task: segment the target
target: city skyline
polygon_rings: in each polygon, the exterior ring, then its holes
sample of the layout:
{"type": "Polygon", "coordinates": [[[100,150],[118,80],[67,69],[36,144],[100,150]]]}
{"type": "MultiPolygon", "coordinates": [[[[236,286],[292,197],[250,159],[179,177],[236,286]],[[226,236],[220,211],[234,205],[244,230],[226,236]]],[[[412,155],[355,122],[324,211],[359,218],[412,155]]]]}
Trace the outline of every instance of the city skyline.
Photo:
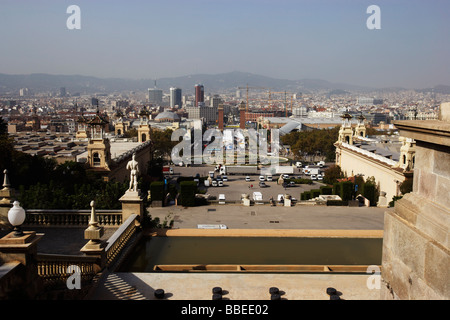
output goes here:
{"type": "Polygon", "coordinates": [[[397,1],[393,3],[385,1],[252,1],[154,1],[143,3],[136,1],[105,1],[87,2],[50,1],[19,3],[2,0],[0,14],[0,42],[9,44],[3,53],[0,73],[13,74],[45,73],[70,75],[75,74],[105,78],[155,79],[196,74],[214,74],[241,71],[280,79],[297,80],[310,78],[379,88],[394,86],[409,88],[421,88],[450,84],[450,65],[447,58],[450,54],[449,32],[450,24],[445,15],[450,7],[447,2],[435,0],[432,5],[424,1],[397,1]],[[73,3],[80,7],[81,30],[69,30],[65,24],[70,15],[65,11],[73,3]],[[365,11],[372,4],[380,6],[381,30],[369,30],[365,22],[371,15],[365,11]]]}

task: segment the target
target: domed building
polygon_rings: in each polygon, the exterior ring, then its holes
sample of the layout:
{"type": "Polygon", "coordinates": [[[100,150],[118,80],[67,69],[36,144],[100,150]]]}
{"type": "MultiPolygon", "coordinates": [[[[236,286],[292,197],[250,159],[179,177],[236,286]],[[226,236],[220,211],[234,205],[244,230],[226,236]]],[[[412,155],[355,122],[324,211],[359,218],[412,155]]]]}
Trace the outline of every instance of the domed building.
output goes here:
{"type": "Polygon", "coordinates": [[[181,120],[180,116],[177,114],[173,112],[167,111],[165,111],[160,113],[155,117],[154,121],[157,122],[180,122],[181,120]]]}

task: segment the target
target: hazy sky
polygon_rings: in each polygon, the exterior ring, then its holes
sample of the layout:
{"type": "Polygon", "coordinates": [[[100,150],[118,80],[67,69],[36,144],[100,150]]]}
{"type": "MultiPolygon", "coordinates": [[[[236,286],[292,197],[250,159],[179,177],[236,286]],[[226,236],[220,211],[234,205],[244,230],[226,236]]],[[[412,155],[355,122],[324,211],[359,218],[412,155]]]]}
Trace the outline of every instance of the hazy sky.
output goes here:
{"type": "Polygon", "coordinates": [[[249,72],[279,78],[292,79],[315,78],[338,82],[379,87],[400,86],[412,88],[433,86],[439,84],[450,85],[450,0],[392,0],[388,1],[376,0],[309,0],[161,0],[157,1],[131,0],[127,1],[105,0],[41,0],[37,1],[0,0],[0,73],[17,74],[41,73],[62,74],[76,74],[101,77],[142,78],[151,79],[201,73],[213,74],[234,71],[249,72]],[[365,24],[371,14],[366,13],[367,7],[374,4],[381,8],[381,30],[369,30],[365,24]],[[81,30],[69,30],[65,24],[71,14],[66,13],[68,5],[78,5],[81,10],[81,30]]]}

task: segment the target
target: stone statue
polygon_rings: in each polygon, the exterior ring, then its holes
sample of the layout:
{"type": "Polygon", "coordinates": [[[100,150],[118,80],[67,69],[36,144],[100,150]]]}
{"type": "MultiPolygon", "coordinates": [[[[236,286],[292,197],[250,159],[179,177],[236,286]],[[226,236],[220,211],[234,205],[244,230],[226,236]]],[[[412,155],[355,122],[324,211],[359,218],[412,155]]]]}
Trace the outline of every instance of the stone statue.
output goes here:
{"type": "Polygon", "coordinates": [[[135,159],[135,153],[133,153],[132,158],[127,164],[126,168],[127,170],[131,170],[130,177],[130,182],[129,191],[137,191],[137,177],[139,173],[139,168],[138,163],[135,159]]]}

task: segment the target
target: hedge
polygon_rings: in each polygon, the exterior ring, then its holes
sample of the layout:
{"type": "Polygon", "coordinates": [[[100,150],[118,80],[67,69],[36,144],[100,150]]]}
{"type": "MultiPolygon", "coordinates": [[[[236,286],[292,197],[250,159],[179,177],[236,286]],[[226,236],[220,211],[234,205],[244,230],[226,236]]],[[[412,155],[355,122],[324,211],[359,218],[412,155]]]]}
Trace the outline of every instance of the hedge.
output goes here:
{"type": "Polygon", "coordinates": [[[353,183],[350,181],[343,181],[345,182],[341,182],[341,191],[340,196],[343,201],[347,201],[352,199],[353,191],[353,183]]]}
{"type": "Polygon", "coordinates": [[[156,182],[152,182],[150,186],[151,200],[154,201],[164,201],[164,182],[158,181],[154,181],[156,182]]]}
{"type": "Polygon", "coordinates": [[[311,197],[314,198],[319,197],[321,193],[321,190],[317,189],[312,189],[311,191],[310,189],[311,197]]]}
{"type": "Polygon", "coordinates": [[[348,201],[336,200],[327,200],[326,205],[329,206],[348,206],[348,201]]]}
{"type": "Polygon", "coordinates": [[[195,196],[197,188],[197,183],[194,181],[182,181],[180,184],[180,193],[179,200],[181,205],[187,207],[191,207],[196,205],[195,198],[195,196]]]}
{"type": "Polygon", "coordinates": [[[342,184],[340,183],[334,183],[333,186],[333,193],[334,195],[338,195],[340,196],[341,194],[342,184]]]}
{"type": "Polygon", "coordinates": [[[301,194],[300,196],[301,200],[307,200],[311,199],[311,192],[307,191],[306,191],[302,193],[301,194]]]}
{"type": "Polygon", "coordinates": [[[321,186],[320,188],[322,196],[323,195],[332,195],[333,193],[333,188],[329,186],[321,186]]]}
{"type": "Polygon", "coordinates": [[[377,203],[378,199],[376,199],[376,187],[374,184],[370,184],[366,183],[363,187],[363,196],[369,200],[371,205],[373,205],[377,203]]]}

